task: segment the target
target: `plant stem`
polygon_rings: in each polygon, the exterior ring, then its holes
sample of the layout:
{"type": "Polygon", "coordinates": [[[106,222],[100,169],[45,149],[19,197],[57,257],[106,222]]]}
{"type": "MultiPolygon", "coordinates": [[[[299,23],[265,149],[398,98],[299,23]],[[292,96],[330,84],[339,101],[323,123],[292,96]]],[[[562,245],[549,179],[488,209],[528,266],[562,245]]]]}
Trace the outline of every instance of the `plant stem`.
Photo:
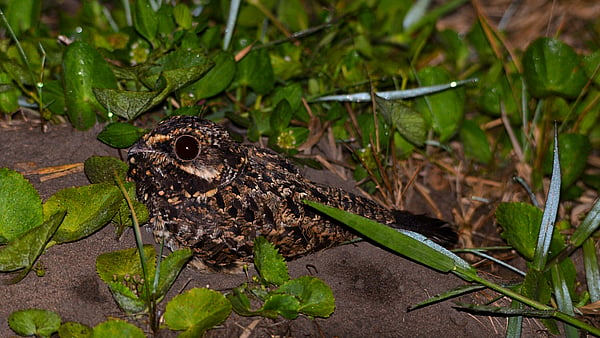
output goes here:
{"type": "Polygon", "coordinates": [[[143,245],[141,232],[138,220],[132,203],[128,193],[119,177],[115,171],[114,175],[116,182],[124,197],[131,212],[136,243],[140,257],[145,289],[147,296],[145,300],[148,306],[150,325],[153,332],[157,332],[158,326],[158,322],[156,319],[156,307],[155,290],[150,288],[149,276],[146,264],[147,262],[143,245]]]}
{"type": "Polygon", "coordinates": [[[600,329],[590,325],[556,309],[538,302],[511,290],[484,279],[478,276],[474,276],[473,280],[514,300],[516,300],[538,310],[552,311],[551,316],[554,318],[586,331],[596,336],[600,336],[600,329]]]}

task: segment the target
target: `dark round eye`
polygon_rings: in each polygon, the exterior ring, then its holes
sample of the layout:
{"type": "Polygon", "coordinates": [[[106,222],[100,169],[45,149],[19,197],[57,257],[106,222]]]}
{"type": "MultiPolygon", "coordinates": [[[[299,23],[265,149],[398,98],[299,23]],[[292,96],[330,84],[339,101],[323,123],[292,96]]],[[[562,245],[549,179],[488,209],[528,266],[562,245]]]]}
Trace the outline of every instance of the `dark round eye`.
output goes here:
{"type": "Polygon", "coordinates": [[[200,150],[200,146],[199,141],[195,138],[191,136],[187,135],[183,135],[178,138],[175,142],[175,153],[180,160],[189,161],[195,159],[198,155],[200,150]]]}

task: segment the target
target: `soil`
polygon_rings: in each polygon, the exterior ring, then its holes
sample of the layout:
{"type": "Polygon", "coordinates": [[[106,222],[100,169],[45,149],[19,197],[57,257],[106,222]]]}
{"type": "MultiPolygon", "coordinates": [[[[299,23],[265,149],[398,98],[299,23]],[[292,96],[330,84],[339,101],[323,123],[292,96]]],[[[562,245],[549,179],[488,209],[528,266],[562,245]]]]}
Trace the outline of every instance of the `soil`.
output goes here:
{"type": "MultiPolygon", "coordinates": [[[[506,318],[478,317],[453,309],[454,303],[447,301],[409,312],[406,308],[432,296],[466,283],[452,275],[438,273],[366,242],[334,248],[290,262],[291,277],[312,274],[330,284],[336,299],[336,310],[329,319],[271,320],[257,317],[245,318],[232,314],[226,322],[208,333],[208,337],[267,337],[278,336],[301,337],[497,337],[504,336],[506,318]]],[[[95,259],[99,254],[135,246],[132,232],[128,230],[120,240],[116,239],[114,226],[109,225],[100,231],[78,242],[51,247],[41,257],[39,261],[45,269],[45,276],[39,277],[33,272],[16,285],[0,285],[0,293],[3,299],[0,308],[0,338],[14,335],[7,325],[7,316],[17,309],[38,308],[55,311],[66,321],[74,321],[93,326],[111,317],[136,321],[123,315],[95,270],[95,259]]],[[[0,122],[0,167],[7,167],[25,172],[38,168],[82,162],[92,155],[119,156],[119,152],[95,140],[100,127],[87,132],[76,131],[67,125],[51,125],[45,134],[33,122],[15,121],[9,124],[0,122]]],[[[193,287],[207,287],[226,292],[246,281],[245,275],[207,274],[186,267],[166,298],[193,287]]],[[[75,172],[59,178],[44,180],[38,175],[25,175],[38,190],[44,200],[62,188],[89,184],[83,172],[75,172]]],[[[524,329],[524,336],[536,336],[540,327],[533,323],[524,329]]],[[[158,336],[174,336],[173,332],[165,330],[158,336]]],[[[472,297],[462,297],[461,301],[468,302],[473,301],[472,297]]],[[[145,242],[154,243],[147,232],[145,242]]],[[[165,301],[159,305],[164,310],[165,301]]]]}

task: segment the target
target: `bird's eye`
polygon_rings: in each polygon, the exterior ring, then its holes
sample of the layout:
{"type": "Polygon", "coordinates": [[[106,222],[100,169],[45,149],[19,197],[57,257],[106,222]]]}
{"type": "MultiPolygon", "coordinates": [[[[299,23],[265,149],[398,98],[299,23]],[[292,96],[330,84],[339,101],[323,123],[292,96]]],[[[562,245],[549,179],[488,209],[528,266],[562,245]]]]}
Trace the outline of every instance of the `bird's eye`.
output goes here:
{"type": "Polygon", "coordinates": [[[188,135],[184,135],[176,139],[175,145],[175,153],[179,159],[186,161],[190,161],[194,159],[198,156],[200,149],[200,145],[198,140],[194,137],[188,135]]]}

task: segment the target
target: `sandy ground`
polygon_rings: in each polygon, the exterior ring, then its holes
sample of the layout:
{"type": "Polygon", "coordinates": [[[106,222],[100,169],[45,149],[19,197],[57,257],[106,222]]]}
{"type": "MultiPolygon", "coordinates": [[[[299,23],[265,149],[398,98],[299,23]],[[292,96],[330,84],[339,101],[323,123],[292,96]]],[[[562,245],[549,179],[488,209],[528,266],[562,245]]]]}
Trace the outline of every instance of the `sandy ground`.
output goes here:
{"type": "MultiPolygon", "coordinates": [[[[485,337],[503,336],[505,318],[475,317],[452,308],[453,303],[445,302],[410,312],[405,309],[411,305],[464,283],[452,275],[440,274],[367,243],[361,243],[331,249],[290,262],[290,275],[296,277],[311,273],[327,282],[332,287],[336,300],[336,310],[330,318],[313,320],[302,318],[295,321],[240,317],[234,314],[221,326],[208,333],[209,337],[239,337],[245,328],[252,327],[250,337],[286,336],[299,337],[485,337]]],[[[7,317],[12,311],[28,308],[39,308],[53,310],[60,314],[64,321],[75,321],[92,326],[111,317],[126,318],[111,297],[107,288],[95,273],[95,258],[102,253],[135,246],[131,230],[120,241],[116,240],[113,226],[108,227],[79,242],[52,247],[39,259],[47,271],[43,278],[31,273],[20,283],[8,286],[0,285],[0,292],[3,296],[0,308],[0,338],[14,335],[7,325],[7,317]]],[[[0,167],[19,168],[44,167],[82,162],[91,155],[119,156],[119,152],[104,145],[95,139],[98,129],[87,132],[74,131],[70,126],[51,126],[46,134],[37,126],[21,121],[9,126],[3,123],[0,129],[0,167]]],[[[224,292],[243,283],[246,277],[242,275],[206,274],[186,268],[180,276],[167,298],[189,288],[206,286],[224,292]]],[[[62,188],[89,184],[84,174],[81,172],[42,182],[38,175],[27,176],[45,199],[62,188]]],[[[165,331],[159,336],[173,336],[173,332],[165,331]]],[[[147,235],[146,242],[151,243],[152,239],[147,235]]],[[[536,335],[533,328],[529,334],[536,335]]]]}

